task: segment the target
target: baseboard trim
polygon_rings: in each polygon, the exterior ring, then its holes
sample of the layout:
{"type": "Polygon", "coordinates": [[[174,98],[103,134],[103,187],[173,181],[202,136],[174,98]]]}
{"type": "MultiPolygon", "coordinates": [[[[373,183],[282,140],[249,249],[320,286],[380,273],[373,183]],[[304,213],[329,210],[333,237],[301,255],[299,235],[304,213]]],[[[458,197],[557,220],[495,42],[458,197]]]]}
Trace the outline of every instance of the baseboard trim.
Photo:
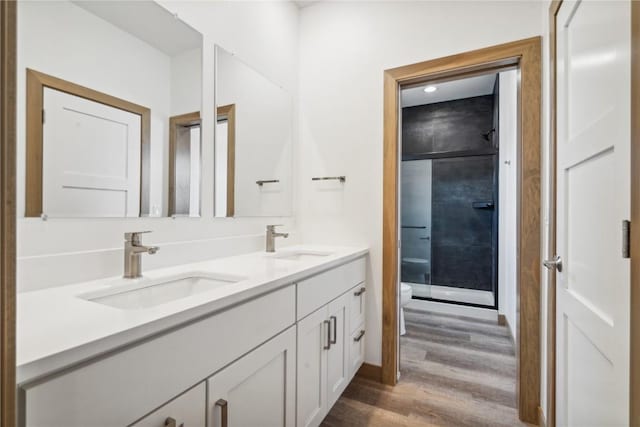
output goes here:
{"type": "Polygon", "coordinates": [[[547,427],[547,424],[545,415],[543,411],[542,407],[539,406],[538,409],[538,425],[541,427],[547,427]]]}
{"type": "Polygon", "coordinates": [[[377,382],[382,382],[382,367],[380,366],[369,364],[364,362],[356,374],[359,377],[377,382]]]}
{"type": "Polygon", "coordinates": [[[502,326],[506,326],[507,324],[507,320],[505,315],[503,314],[498,314],[498,325],[502,326]]]}

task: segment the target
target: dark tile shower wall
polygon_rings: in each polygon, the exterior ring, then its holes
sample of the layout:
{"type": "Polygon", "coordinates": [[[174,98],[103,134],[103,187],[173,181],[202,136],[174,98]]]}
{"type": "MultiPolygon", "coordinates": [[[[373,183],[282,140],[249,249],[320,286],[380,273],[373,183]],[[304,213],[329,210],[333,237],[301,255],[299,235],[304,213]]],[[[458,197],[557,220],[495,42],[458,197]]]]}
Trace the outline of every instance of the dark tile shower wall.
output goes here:
{"type": "Polygon", "coordinates": [[[483,96],[413,107],[403,108],[402,115],[402,155],[424,153],[455,151],[474,150],[493,147],[492,142],[484,139],[482,135],[493,128],[493,95],[483,96]]]}
{"type": "MultiPolygon", "coordinates": [[[[497,225],[497,210],[472,208],[472,202],[491,201],[498,203],[495,185],[496,155],[480,156],[437,158],[432,160],[431,267],[431,284],[494,291],[495,275],[494,262],[495,242],[494,229],[497,225]]],[[[491,136],[487,140],[482,136],[494,127],[494,95],[489,95],[421,106],[404,108],[402,119],[403,156],[425,153],[480,150],[494,148],[494,142],[491,136]]]]}
{"type": "Polygon", "coordinates": [[[493,218],[495,211],[487,209],[473,209],[472,202],[493,200],[493,184],[494,156],[475,156],[433,160],[432,191],[432,284],[493,291],[493,218]]]}

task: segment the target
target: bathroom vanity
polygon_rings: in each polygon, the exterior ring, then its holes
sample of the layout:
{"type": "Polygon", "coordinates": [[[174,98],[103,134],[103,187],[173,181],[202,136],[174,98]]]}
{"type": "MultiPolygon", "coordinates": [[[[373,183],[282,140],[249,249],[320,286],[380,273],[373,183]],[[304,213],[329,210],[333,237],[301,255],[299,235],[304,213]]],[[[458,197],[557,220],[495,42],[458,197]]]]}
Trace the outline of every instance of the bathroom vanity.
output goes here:
{"type": "Polygon", "coordinates": [[[292,247],[270,254],[261,252],[146,272],[142,279],[108,279],[23,293],[18,296],[18,374],[20,426],[185,426],[318,426],[359,368],[364,356],[367,250],[363,248],[321,247],[292,247]]]}

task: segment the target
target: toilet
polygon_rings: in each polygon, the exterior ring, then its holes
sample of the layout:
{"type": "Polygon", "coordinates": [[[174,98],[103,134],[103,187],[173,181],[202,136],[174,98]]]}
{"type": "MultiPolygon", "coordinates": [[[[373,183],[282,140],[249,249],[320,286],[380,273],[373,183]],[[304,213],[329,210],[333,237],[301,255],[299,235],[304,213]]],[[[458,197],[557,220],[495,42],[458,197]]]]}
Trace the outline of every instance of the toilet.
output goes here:
{"type": "Polygon", "coordinates": [[[405,326],[404,307],[411,301],[412,297],[412,287],[405,283],[401,283],[400,296],[400,304],[401,308],[400,315],[400,335],[405,335],[406,331],[405,326]]]}

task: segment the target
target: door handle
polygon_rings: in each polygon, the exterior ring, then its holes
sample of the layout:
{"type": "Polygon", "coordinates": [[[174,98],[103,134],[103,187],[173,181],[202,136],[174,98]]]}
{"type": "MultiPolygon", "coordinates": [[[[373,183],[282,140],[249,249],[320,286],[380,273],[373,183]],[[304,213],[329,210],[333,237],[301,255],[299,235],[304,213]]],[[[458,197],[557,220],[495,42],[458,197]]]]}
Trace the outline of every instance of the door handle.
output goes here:
{"type": "Polygon", "coordinates": [[[328,320],[324,320],[323,323],[327,325],[327,342],[325,346],[323,348],[326,350],[330,349],[331,345],[331,322],[328,320]]]}
{"type": "Polygon", "coordinates": [[[365,334],[365,330],[361,330],[357,337],[354,338],[354,342],[359,342],[363,338],[365,334]]]}
{"type": "Polygon", "coordinates": [[[365,287],[361,287],[358,291],[354,292],[354,296],[361,296],[366,290],[366,288],[365,287]]]}
{"type": "Polygon", "coordinates": [[[330,338],[330,344],[336,344],[337,342],[337,317],[335,316],[330,316],[330,320],[333,324],[333,339],[330,338]]]}
{"type": "MultiPolygon", "coordinates": [[[[177,423],[176,419],[172,418],[173,417],[169,417],[165,420],[164,425],[166,427],[177,427],[177,423]]],[[[184,423],[182,423],[181,422],[180,427],[184,427],[184,423]]]]}
{"type": "Polygon", "coordinates": [[[221,411],[221,422],[220,427],[228,427],[228,402],[224,399],[218,399],[215,404],[215,406],[220,407],[221,411]]]}
{"type": "Polygon", "coordinates": [[[558,255],[557,255],[551,260],[545,260],[544,259],[543,264],[546,268],[550,270],[554,269],[558,271],[558,272],[562,272],[563,265],[562,258],[558,255]]]}

